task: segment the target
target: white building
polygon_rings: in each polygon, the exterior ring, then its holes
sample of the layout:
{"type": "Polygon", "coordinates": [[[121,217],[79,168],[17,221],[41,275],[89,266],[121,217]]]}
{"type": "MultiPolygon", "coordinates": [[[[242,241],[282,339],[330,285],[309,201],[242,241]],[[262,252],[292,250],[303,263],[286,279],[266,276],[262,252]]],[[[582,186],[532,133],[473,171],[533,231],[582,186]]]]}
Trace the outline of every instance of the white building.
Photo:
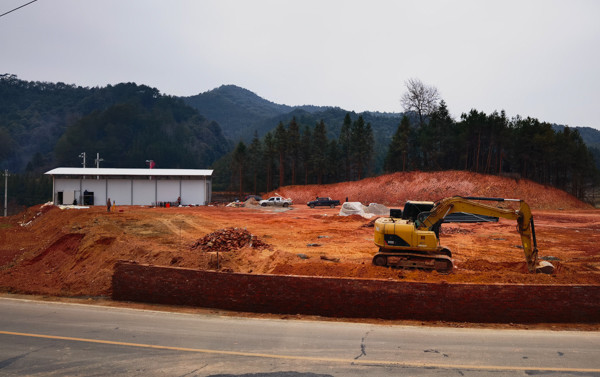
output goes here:
{"type": "Polygon", "coordinates": [[[79,205],[105,205],[109,198],[118,205],[154,205],[167,202],[174,203],[180,198],[182,205],[206,205],[211,201],[212,183],[211,178],[213,170],[199,169],[131,169],[109,168],[73,168],[59,167],[44,173],[53,177],[53,201],[55,205],[64,204],[73,204],[76,199],[79,205]]]}

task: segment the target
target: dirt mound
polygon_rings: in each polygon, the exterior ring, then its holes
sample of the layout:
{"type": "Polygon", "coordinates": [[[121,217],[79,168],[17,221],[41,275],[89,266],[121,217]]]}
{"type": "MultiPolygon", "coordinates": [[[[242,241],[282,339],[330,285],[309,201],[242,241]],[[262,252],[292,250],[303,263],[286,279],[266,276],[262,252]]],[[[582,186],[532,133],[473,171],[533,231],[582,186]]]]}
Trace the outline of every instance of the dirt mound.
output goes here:
{"type": "Polygon", "coordinates": [[[445,171],[441,172],[401,172],[365,179],[355,182],[346,182],[324,185],[290,186],[276,189],[280,194],[293,199],[294,203],[304,203],[317,196],[328,196],[341,201],[347,200],[352,202],[373,203],[378,203],[391,207],[401,207],[407,200],[415,200],[434,201],[453,196],[470,196],[516,198],[525,200],[533,209],[590,209],[591,205],[586,204],[565,192],[551,187],[541,185],[528,180],[478,174],[464,171],[445,171]]]}

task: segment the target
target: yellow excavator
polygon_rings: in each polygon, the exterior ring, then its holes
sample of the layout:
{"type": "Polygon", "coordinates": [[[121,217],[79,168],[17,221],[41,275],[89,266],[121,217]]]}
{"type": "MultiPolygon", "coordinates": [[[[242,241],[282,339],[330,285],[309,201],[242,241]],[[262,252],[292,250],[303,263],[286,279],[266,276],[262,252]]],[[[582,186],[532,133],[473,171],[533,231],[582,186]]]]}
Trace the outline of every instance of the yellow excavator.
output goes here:
{"type": "Polygon", "coordinates": [[[517,230],[520,234],[527,265],[529,271],[550,274],[554,271],[554,266],[546,261],[538,261],[538,252],[533,219],[529,205],[520,199],[489,198],[483,197],[464,197],[456,196],[443,199],[436,203],[430,212],[420,212],[415,220],[402,219],[401,210],[391,210],[391,217],[381,217],[375,221],[374,241],[379,250],[373,258],[373,264],[377,266],[386,266],[404,268],[414,268],[430,270],[435,270],[441,273],[450,273],[453,267],[450,250],[440,245],[439,238],[439,230],[446,216],[452,213],[460,212],[511,219],[517,221],[517,230]],[[499,208],[481,203],[479,201],[512,202],[517,202],[521,205],[518,210],[499,208]]]}

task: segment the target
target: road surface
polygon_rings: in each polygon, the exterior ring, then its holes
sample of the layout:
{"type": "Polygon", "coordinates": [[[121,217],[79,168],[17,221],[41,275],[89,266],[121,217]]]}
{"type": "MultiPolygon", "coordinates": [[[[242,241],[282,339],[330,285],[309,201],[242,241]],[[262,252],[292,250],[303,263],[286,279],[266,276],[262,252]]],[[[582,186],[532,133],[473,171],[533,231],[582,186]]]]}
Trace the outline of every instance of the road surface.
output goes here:
{"type": "Polygon", "coordinates": [[[283,377],[380,376],[600,376],[600,332],[578,331],[505,330],[399,326],[334,322],[272,319],[254,319],[202,314],[188,314],[73,304],[42,302],[0,297],[0,376],[88,376],[93,375],[142,376],[283,377]]]}

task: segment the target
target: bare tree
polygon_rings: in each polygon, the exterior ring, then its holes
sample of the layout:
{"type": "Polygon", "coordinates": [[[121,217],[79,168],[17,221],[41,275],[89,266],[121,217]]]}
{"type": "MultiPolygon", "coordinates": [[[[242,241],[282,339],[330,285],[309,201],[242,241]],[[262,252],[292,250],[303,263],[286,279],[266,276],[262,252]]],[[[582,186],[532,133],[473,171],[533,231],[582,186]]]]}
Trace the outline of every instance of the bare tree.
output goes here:
{"type": "Polygon", "coordinates": [[[426,118],[437,109],[440,96],[436,87],[432,86],[427,86],[418,79],[411,78],[405,83],[407,90],[401,98],[401,103],[405,111],[412,111],[416,112],[419,118],[419,126],[423,126],[426,118]]]}

